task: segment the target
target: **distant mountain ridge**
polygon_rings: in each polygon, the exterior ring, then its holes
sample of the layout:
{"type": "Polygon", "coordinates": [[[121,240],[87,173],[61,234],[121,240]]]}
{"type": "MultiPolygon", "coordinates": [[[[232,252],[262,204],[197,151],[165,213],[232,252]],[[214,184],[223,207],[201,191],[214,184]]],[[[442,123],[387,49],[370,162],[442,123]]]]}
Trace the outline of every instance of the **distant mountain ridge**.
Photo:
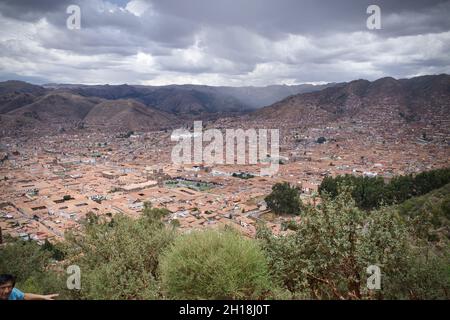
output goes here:
{"type": "Polygon", "coordinates": [[[231,87],[221,86],[187,85],[150,86],[122,84],[124,85],[88,85],[66,84],[49,84],[43,86],[50,89],[64,89],[85,96],[94,96],[107,99],[135,99],[147,105],[152,105],[161,110],[181,114],[196,113],[235,112],[246,111],[270,105],[290,95],[321,90],[335,84],[318,85],[306,84],[289,86],[285,85],[274,85],[263,87],[231,87]],[[179,107],[183,104],[189,105],[187,107],[179,107]]]}
{"type": "Polygon", "coordinates": [[[359,79],[350,82],[317,86],[306,85],[292,86],[248,87],[237,88],[231,87],[216,87],[192,85],[175,85],[158,87],[123,85],[101,85],[95,86],[62,84],[38,86],[18,81],[0,82],[0,123],[3,134],[14,133],[25,128],[62,128],[84,126],[105,126],[123,129],[151,131],[172,128],[185,124],[191,124],[194,119],[206,120],[230,117],[244,121],[273,121],[286,124],[304,124],[325,123],[339,119],[355,119],[367,124],[375,121],[387,121],[413,123],[421,122],[431,124],[438,120],[450,121],[450,75],[440,74],[398,80],[388,77],[372,81],[359,79]],[[283,98],[273,104],[260,108],[264,102],[280,96],[283,98]],[[304,90],[309,92],[294,93],[304,90]]]}
{"type": "Polygon", "coordinates": [[[139,129],[156,130],[176,126],[182,121],[191,121],[197,119],[205,120],[243,114],[285,97],[291,94],[306,91],[318,90],[324,86],[303,85],[295,86],[247,87],[240,88],[228,87],[216,87],[197,85],[144,86],[140,85],[89,85],[67,84],[50,84],[39,86],[20,81],[0,82],[0,112],[3,128],[9,129],[10,132],[22,127],[53,127],[76,126],[80,123],[97,126],[102,123],[111,127],[127,127],[131,129],[139,129]]]}
{"type": "Polygon", "coordinates": [[[409,122],[416,121],[427,121],[433,118],[450,118],[450,76],[445,74],[439,75],[423,76],[407,79],[396,79],[389,77],[379,79],[374,81],[362,80],[355,80],[347,83],[343,83],[318,91],[290,96],[272,105],[254,111],[249,117],[254,120],[264,120],[277,119],[289,122],[301,122],[305,123],[312,122],[316,119],[332,121],[344,117],[359,119],[364,119],[368,121],[380,115],[384,116],[386,120],[393,119],[402,119],[409,122]]]}
{"type": "Polygon", "coordinates": [[[176,125],[180,125],[180,120],[176,118],[176,116],[161,111],[154,108],[150,108],[139,102],[131,99],[122,99],[118,100],[105,100],[100,103],[95,105],[84,118],[83,120],[86,124],[102,126],[115,127],[120,129],[124,129],[142,131],[151,128],[158,128],[163,129],[172,127],[176,125]]]}

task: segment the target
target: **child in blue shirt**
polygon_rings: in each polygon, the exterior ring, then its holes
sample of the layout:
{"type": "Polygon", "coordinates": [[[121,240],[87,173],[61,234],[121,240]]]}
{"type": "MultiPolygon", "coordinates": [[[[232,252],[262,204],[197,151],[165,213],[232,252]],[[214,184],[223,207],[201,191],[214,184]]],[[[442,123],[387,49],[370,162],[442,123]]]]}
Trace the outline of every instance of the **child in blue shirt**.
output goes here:
{"type": "Polygon", "coordinates": [[[0,300],[52,300],[59,295],[57,294],[43,295],[28,293],[24,293],[18,289],[14,287],[16,280],[15,276],[8,274],[0,274],[0,300]]]}

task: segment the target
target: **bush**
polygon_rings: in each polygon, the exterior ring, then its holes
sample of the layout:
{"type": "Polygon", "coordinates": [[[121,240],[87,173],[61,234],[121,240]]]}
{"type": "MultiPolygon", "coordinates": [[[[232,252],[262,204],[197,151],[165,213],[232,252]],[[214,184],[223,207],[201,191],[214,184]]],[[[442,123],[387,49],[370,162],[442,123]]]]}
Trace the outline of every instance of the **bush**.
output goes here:
{"type": "Polygon", "coordinates": [[[42,272],[45,268],[50,258],[51,254],[47,251],[41,249],[41,248],[36,242],[19,240],[14,240],[2,246],[0,252],[0,273],[5,273],[14,274],[17,278],[18,283],[26,280],[36,272],[42,272]],[[20,261],[20,263],[16,262],[20,261]]]}
{"type": "Polygon", "coordinates": [[[196,231],[178,238],[170,249],[161,257],[161,277],[162,285],[168,297],[176,299],[263,299],[271,289],[266,260],[261,250],[256,242],[229,230],[219,231],[207,230],[209,231],[196,231]]]}
{"type": "Polygon", "coordinates": [[[414,235],[430,242],[441,242],[444,240],[450,240],[450,183],[442,187],[419,197],[414,197],[397,206],[397,210],[406,221],[410,223],[414,235]]]}
{"type": "Polygon", "coordinates": [[[425,244],[422,248],[410,247],[404,254],[405,260],[405,264],[399,267],[396,274],[386,275],[383,280],[383,298],[388,299],[418,299],[423,300],[450,299],[450,251],[448,246],[442,251],[425,244]]]}
{"type": "Polygon", "coordinates": [[[81,297],[88,299],[155,299],[160,297],[159,282],[157,271],[159,262],[159,255],[174,239],[173,228],[166,228],[160,220],[165,211],[151,208],[147,205],[141,218],[134,219],[118,214],[110,221],[100,221],[85,225],[84,235],[68,235],[72,250],[67,257],[71,264],[79,264],[82,274],[81,297]]]}

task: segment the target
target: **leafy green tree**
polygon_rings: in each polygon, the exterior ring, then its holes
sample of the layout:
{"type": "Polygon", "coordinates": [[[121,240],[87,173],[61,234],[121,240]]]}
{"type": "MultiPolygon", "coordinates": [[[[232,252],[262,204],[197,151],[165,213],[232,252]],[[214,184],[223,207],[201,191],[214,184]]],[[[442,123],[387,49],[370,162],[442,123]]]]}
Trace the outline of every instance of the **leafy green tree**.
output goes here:
{"type": "MultiPolygon", "coordinates": [[[[89,211],[86,215],[84,219],[81,222],[81,224],[88,224],[93,225],[98,224],[99,220],[99,216],[95,213],[93,211],[89,211]]],[[[111,216],[112,218],[112,215],[111,216]]]]}
{"type": "Polygon", "coordinates": [[[427,193],[437,188],[439,188],[450,182],[450,168],[444,168],[442,169],[438,169],[427,171],[417,174],[414,178],[414,191],[415,195],[422,195],[427,193]]]}
{"type": "Polygon", "coordinates": [[[326,192],[330,197],[334,198],[336,197],[338,193],[338,177],[342,177],[343,176],[339,176],[336,178],[331,177],[333,176],[326,176],[322,181],[318,189],[319,194],[322,194],[326,192]]]}
{"type": "Polygon", "coordinates": [[[259,227],[257,237],[261,240],[269,261],[271,272],[278,284],[289,290],[295,298],[334,299],[359,299],[371,297],[373,293],[366,291],[366,268],[371,265],[378,265],[384,274],[394,274],[398,265],[403,263],[402,256],[407,243],[406,236],[406,228],[403,227],[399,218],[383,210],[374,214],[369,215],[364,211],[358,209],[350,194],[350,190],[340,193],[335,200],[324,197],[321,205],[317,207],[307,206],[303,209],[302,222],[298,224],[298,230],[293,234],[282,237],[274,237],[267,228],[259,227]]]}
{"type": "Polygon", "coordinates": [[[392,178],[387,188],[387,195],[388,201],[386,202],[390,204],[395,202],[397,203],[401,203],[410,198],[414,196],[414,183],[413,178],[410,174],[405,176],[397,176],[392,178]]]}
{"type": "Polygon", "coordinates": [[[265,201],[270,209],[277,214],[284,214],[299,215],[301,211],[301,201],[299,196],[299,192],[297,188],[291,187],[290,183],[285,182],[283,183],[276,183],[272,188],[271,194],[265,197],[265,201]]]}
{"type": "Polygon", "coordinates": [[[44,270],[51,256],[49,252],[42,250],[40,246],[36,243],[31,241],[14,240],[5,244],[0,251],[0,273],[7,273],[15,275],[19,283],[26,280],[36,272],[40,272],[44,270]],[[20,261],[20,263],[16,262],[20,261]]]}
{"type": "Polygon", "coordinates": [[[423,300],[450,299],[450,247],[447,245],[444,250],[440,250],[435,247],[431,246],[427,243],[423,243],[422,246],[409,246],[403,254],[404,263],[398,266],[397,273],[386,275],[383,280],[384,285],[383,290],[383,298],[388,299],[418,299],[423,300]]]}
{"type": "Polygon", "coordinates": [[[145,202],[144,204],[144,208],[142,216],[144,220],[150,221],[151,223],[155,223],[162,227],[163,225],[162,219],[166,217],[170,212],[168,209],[164,208],[152,208],[152,206],[150,202],[145,202]]]}
{"type": "Polygon", "coordinates": [[[174,220],[170,220],[172,221],[170,222],[172,226],[176,228],[180,226],[180,223],[178,219],[172,219],[174,220]]]}
{"type": "MultiPolygon", "coordinates": [[[[257,238],[261,241],[268,259],[271,273],[278,285],[289,290],[294,298],[337,299],[448,299],[450,290],[450,243],[444,239],[436,244],[428,242],[429,238],[416,230],[411,220],[405,220],[402,212],[398,213],[397,207],[386,207],[370,212],[358,208],[349,188],[344,187],[334,199],[324,195],[319,206],[306,206],[303,211],[302,220],[297,226],[297,232],[283,237],[276,237],[266,228],[262,226],[258,227],[257,238]],[[367,277],[366,268],[372,264],[380,267],[382,275],[381,290],[368,290],[366,286],[367,277]]],[[[443,200],[441,205],[445,207],[447,203],[443,200]]]]}
{"type": "Polygon", "coordinates": [[[322,144],[326,142],[326,138],[324,137],[320,137],[315,141],[319,144],[322,144]]]}
{"type": "Polygon", "coordinates": [[[63,250],[60,249],[58,245],[53,244],[46,239],[41,249],[44,250],[45,250],[51,253],[51,257],[56,260],[59,261],[63,260],[65,256],[63,250]]]}
{"type": "Polygon", "coordinates": [[[176,299],[262,299],[270,292],[271,284],[267,267],[267,262],[257,242],[247,239],[233,231],[209,231],[196,231],[178,238],[173,245],[161,258],[161,275],[162,285],[168,297],[176,299]]]}
{"type": "Polygon", "coordinates": [[[382,177],[365,177],[350,175],[346,175],[334,177],[325,177],[319,187],[319,193],[322,194],[326,193],[333,198],[337,196],[339,187],[344,185],[352,187],[352,195],[355,200],[358,207],[367,210],[378,208],[383,204],[388,204],[401,203],[415,196],[419,196],[441,187],[450,182],[450,168],[443,168],[420,173],[414,176],[413,175],[397,176],[393,177],[389,183],[385,183],[382,177]]]}

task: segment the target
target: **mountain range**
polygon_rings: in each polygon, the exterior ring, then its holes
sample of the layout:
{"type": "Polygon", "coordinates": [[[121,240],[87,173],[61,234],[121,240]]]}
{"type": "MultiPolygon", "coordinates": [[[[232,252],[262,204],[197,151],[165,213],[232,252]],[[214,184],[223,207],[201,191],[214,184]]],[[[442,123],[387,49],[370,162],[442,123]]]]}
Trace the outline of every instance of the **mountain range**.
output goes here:
{"type": "Polygon", "coordinates": [[[285,123],[310,123],[332,121],[342,118],[357,119],[369,121],[382,115],[387,120],[403,121],[412,123],[431,121],[436,118],[448,119],[450,111],[450,76],[445,74],[415,77],[408,79],[381,78],[375,81],[361,80],[323,85],[304,85],[288,86],[282,85],[262,87],[218,87],[194,85],[146,86],[138,85],[99,85],[49,84],[41,86],[19,81],[10,81],[0,82],[0,122],[3,134],[14,133],[29,129],[44,128],[79,128],[87,126],[98,127],[105,126],[119,130],[144,130],[149,131],[173,128],[196,119],[206,120],[228,117],[236,117],[258,121],[276,120],[285,123]]]}
{"type": "Polygon", "coordinates": [[[40,86],[20,81],[11,80],[0,83],[0,120],[3,131],[17,132],[23,129],[42,128],[57,128],[105,125],[119,129],[132,130],[155,130],[169,128],[180,125],[181,121],[191,121],[195,119],[205,120],[244,114],[294,94],[318,90],[334,85],[308,85],[310,84],[292,86],[280,85],[264,87],[218,87],[194,85],[149,86],[135,85],[89,85],[67,84],[49,84],[40,86]]]}
{"type": "Polygon", "coordinates": [[[367,80],[356,80],[346,83],[337,84],[319,91],[295,95],[286,98],[269,106],[259,109],[250,115],[251,119],[260,121],[275,119],[288,122],[311,123],[318,119],[322,122],[332,121],[344,118],[359,120],[369,122],[373,119],[383,118],[385,122],[391,120],[409,122],[430,122],[434,119],[443,119],[450,120],[450,76],[445,74],[440,75],[431,75],[397,80],[390,77],[382,78],[372,82],[367,80]]]}

